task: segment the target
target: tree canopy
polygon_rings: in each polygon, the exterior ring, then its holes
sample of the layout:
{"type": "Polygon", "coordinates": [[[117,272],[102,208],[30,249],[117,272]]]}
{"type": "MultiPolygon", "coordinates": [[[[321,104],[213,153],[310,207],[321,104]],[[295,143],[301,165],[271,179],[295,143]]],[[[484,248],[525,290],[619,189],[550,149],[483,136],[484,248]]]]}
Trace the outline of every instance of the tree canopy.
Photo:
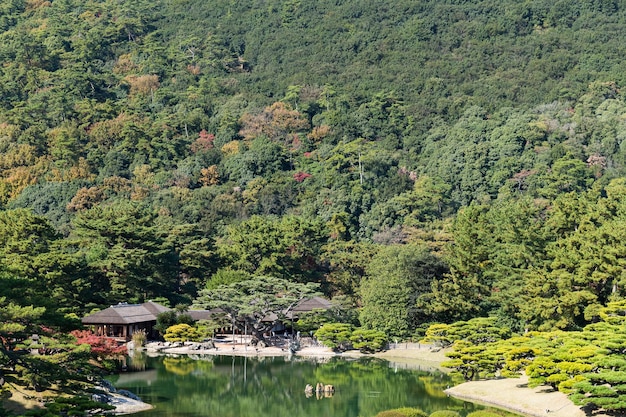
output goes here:
{"type": "MultiPolygon", "coordinates": [[[[597,321],[597,313],[624,299],[626,135],[623,57],[626,52],[626,6],[618,0],[516,2],[512,0],[337,1],[280,1],[12,0],[0,4],[0,295],[13,305],[44,307],[40,320],[58,331],[76,328],[79,316],[111,304],[161,298],[171,303],[210,305],[207,295],[228,294],[238,299],[290,302],[265,308],[275,314],[315,286],[327,297],[345,297],[367,330],[378,330],[399,338],[411,338],[430,322],[450,323],[488,317],[496,326],[521,334],[552,330],[580,332],[597,321]],[[280,278],[282,289],[261,282],[280,278]]],[[[589,399],[615,375],[607,374],[587,380],[589,399]]],[[[253,312],[229,312],[238,326],[253,312]]],[[[258,316],[250,329],[264,330],[258,316]]]]}
{"type": "Polygon", "coordinates": [[[202,290],[199,297],[194,301],[194,307],[220,309],[225,315],[229,322],[241,332],[248,332],[259,341],[266,342],[265,335],[278,323],[291,319],[293,310],[299,302],[317,295],[317,284],[310,283],[304,284],[267,276],[256,276],[249,279],[232,284],[220,286],[211,290],[202,290]]]}

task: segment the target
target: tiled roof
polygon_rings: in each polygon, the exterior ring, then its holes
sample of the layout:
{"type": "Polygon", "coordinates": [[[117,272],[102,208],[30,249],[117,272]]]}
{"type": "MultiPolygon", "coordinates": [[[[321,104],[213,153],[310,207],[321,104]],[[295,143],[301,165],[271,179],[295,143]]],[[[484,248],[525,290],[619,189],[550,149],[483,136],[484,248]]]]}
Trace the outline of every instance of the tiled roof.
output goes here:
{"type": "Polygon", "coordinates": [[[221,313],[223,313],[223,310],[219,309],[214,309],[210,310],[189,310],[184,313],[187,314],[195,321],[203,320],[207,320],[211,319],[214,315],[221,313]]]}
{"type": "MultiPolygon", "coordinates": [[[[316,310],[326,310],[332,307],[332,303],[328,300],[322,297],[317,296],[311,298],[305,299],[301,301],[289,311],[285,314],[285,318],[297,320],[302,313],[310,312],[316,310]]],[[[278,319],[278,316],[273,313],[263,319],[263,321],[274,321],[278,319]]]]}
{"type": "Polygon", "coordinates": [[[302,301],[295,306],[292,311],[295,313],[308,312],[315,310],[326,310],[332,307],[332,303],[328,300],[322,297],[316,296],[302,301]]]}
{"type": "Polygon", "coordinates": [[[170,309],[153,302],[149,302],[141,304],[132,304],[122,303],[110,307],[106,309],[87,316],[82,319],[82,324],[131,324],[148,322],[156,320],[157,315],[170,309]]]}
{"type": "MultiPolygon", "coordinates": [[[[142,304],[133,304],[121,303],[87,316],[82,319],[82,323],[87,325],[102,324],[107,324],[120,325],[142,323],[156,321],[158,314],[171,310],[159,304],[150,301],[142,304]]],[[[313,297],[302,301],[295,306],[286,316],[295,319],[302,313],[320,309],[323,310],[329,309],[332,305],[330,301],[321,297],[313,297]]],[[[222,311],[218,309],[216,310],[190,310],[186,312],[196,321],[204,319],[208,319],[214,314],[222,311]]],[[[264,319],[266,321],[274,321],[278,318],[274,313],[264,319]]]]}
{"type": "Polygon", "coordinates": [[[162,305],[156,303],[152,301],[148,301],[148,302],[142,304],[142,307],[143,306],[156,317],[159,314],[163,312],[169,311],[170,309],[162,305]]]}

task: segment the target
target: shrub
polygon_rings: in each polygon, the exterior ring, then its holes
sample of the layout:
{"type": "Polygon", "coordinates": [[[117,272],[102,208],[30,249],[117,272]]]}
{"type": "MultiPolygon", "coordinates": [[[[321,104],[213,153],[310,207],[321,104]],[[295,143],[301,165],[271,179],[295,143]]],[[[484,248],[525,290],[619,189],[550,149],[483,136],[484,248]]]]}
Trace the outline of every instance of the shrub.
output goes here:
{"type": "Polygon", "coordinates": [[[147,341],[147,336],[145,330],[139,330],[141,331],[137,331],[132,334],[132,341],[135,348],[139,348],[145,346],[145,345],[147,341]]]}
{"type": "Polygon", "coordinates": [[[405,407],[403,408],[393,409],[384,411],[377,414],[376,417],[429,417],[426,413],[421,410],[416,408],[405,407]]]}
{"type": "Polygon", "coordinates": [[[469,414],[467,417],[501,417],[504,415],[492,411],[480,410],[481,411],[476,411],[469,414]]]}
{"type": "Polygon", "coordinates": [[[352,333],[352,325],[344,323],[327,323],[316,331],[315,336],[320,342],[334,350],[347,350],[349,346],[350,337],[352,333]]]}
{"type": "Polygon", "coordinates": [[[386,345],[388,341],[386,334],[384,332],[376,330],[368,330],[360,328],[354,331],[350,337],[350,340],[354,348],[359,350],[364,353],[372,353],[381,351],[386,345]]]}
{"type": "Polygon", "coordinates": [[[377,414],[375,417],[405,417],[405,415],[397,411],[393,410],[386,410],[388,411],[383,411],[377,414]]]}
{"type": "Polygon", "coordinates": [[[197,329],[187,324],[178,324],[172,326],[168,328],[164,336],[164,339],[169,342],[201,341],[202,336],[197,329]]]}
{"type": "Polygon", "coordinates": [[[90,331],[81,331],[77,330],[70,333],[75,337],[78,344],[86,344],[90,345],[90,350],[93,355],[99,358],[115,358],[127,354],[126,346],[120,344],[112,338],[110,338],[103,336],[97,335],[90,331]]]}
{"type": "Polygon", "coordinates": [[[449,410],[439,410],[441,411],[436,411],[432,413],[429,417],[461,417],[460,414],[455,411],[449,410]]]}

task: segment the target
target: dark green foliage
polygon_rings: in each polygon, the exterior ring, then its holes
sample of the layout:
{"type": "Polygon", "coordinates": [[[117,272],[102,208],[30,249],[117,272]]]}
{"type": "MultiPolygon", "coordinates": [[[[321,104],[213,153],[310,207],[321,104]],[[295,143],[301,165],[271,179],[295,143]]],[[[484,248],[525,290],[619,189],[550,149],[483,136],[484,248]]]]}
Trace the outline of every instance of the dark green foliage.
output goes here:
{"type": "Polygon", "coordinates": [[[69,415],[84,415],[88,413],[93,416],[106,416],[108,411],[115,409],[115,407],[111,405],[97,402],[85,397],[78,396],[69,398],[59,397],[50,403],[46,403],[44,409],[29,411],[24,414],[25,416],[34,417],[55,417],[69,415]]]}
{"type": "Polygon", "coordinates": [[[315,310],[308,312],[304,312],[299,315],[298,321],[293,325],[298,331],[307,332],[312,332],[318,329],[323,325],[329,323],[346,323],[355,326],[359,326],[358,314],[353,305],[343,296],[338,296],[331,299],[332,305],[330,308],[322,310],[315,310]]]}
{"type": "Polygon", "coordinates": [[[169,311],[163,312],[157,315],[157,322],[154,327],[163,337],[167,330],[172,326],[180,324],[186,324],[188,325],[193,324],[193,320],[189,314],[175,310],[171,310],[169,311]]]}
{"type": "Polygon", "coordinates": [[[62,232],[67,233],[67,225],[70,221],[71,217],[66,208],[69,202],[79,189],[87,185],[84,181],[75,181],[73,182],[67,182],[39,184],[27,187],[19,196],[8,205],[8,208],[27,208],[33,211],[34,214],[45,216],[56,227],[62,232]]]}
{"type": "Polygon", "coordinates": [[[365,328],[378,330],[392,337],[401,337],[405,338],[412,334],[419,323],[425,321],[432,321],[428,315],[424,314],[418,303],[419,297],[429,292],[432,283],[441,278],[446,271],[446,265],[437,257],[431,254],[426,248],[415,245],[394,245],[382,248],[372,259],[367,269],[367,278],[362,282],[360,293],[363,305],[360,311],[359,319],[365,328]]]}
{"type": "MultiPolygon", "coordinates": [[[[426,323],[464,321],[488,316],[494,318],[472,335],[438,334],[441,345],[472,337],[467,355],[490,373],[519,371],[540,349],[548,349],[549,361],[537,360],[530,380],[570,391],[593,362],[598,374],[622,365],[612,356],[624,348],[623,336],[612,328],[621,320],[619,301],[625,297],[626,152],[621,143],[626,134],[623,58],[626,52],[624,6],[616,1],[526,2],[500,1],[342,2],[186,1],[69,0],[46,2],[11,0],[0,4],[0,207],[1,295],[24,305],[46,306],[46,323],[67,326],[95,306],[161,297],[189,303],[201,288],[216,290],[223,284],[244,284],[257,275],[278,277],[292,283],[316,283],[328,296],[345,295],[353,311],[357,305],[363,327],[406,340],[426,323]],[[580,330],[596,321],[582,335],[593,349],[569,344],[561,349],[543,336],[530,338],[537,346],[510,345],[517,356],[493,349],[470,351],[506,335],[497,331],[580,330]],[[581,360],[576,351],[600,351],[608,357],[581,360]]],[[[335,321],[354,323],[354,312],[302,323],[310,328],[335,321]]]]}
{"type": "MultiPolygon", "coordinates": [[[[91,361],[90,345],[77,345],[74,337],[52,331],[42,325],[45,307],[24,306],[9,301],[4,297],[0,297],[0,372],[3,384],[1,388],[3,398],[14,389],[29,389],[40,391],[53,388],[60,393],[73,395],[82,394],[90,384],[89,379],[99,374],[91,361]],[[42,354],[36,355],[28,354],[31,349],[39,349],[42,354]]],[[[76,404],[71,399],[68,404],[80,405],[81,401],[76,398],[76,404]]],[[[93,408],[94,403],[89,403],[87,408],[93,408]]],[[[94,407],[101,411],[109,408],[94,407]]]]}
{"type": "Polygon", "coordinates": [[[295,306],[302,301],[317,295],[318,285],[313,283],[299,283],[279,278],[267,276],[253,276],[249,279],[221,286],[211,290],[207,289],[201,291],[199,296],[194,302],[194,306],[203,309],[221,309],[227,322],[242,332],[246,332],[252,335],[259,341],[265,341],[265,334],[270,332],[277,323],[286,321],[295,306]],[[274,321],[268,321],[266,317],[274,317],[274,321]]]}
{"type": "Polygon", "coordinates": [[[316,281],[321,271],[317,263],[322,245],[326,239],[324,226],[318,221],[305,219],[293,216],[287,216],[280,218],[255,216],[239,224],[233,224],[227,227],[226,235],[218,243],[218,251],[223,263],[234,269],[253,274],[267,274],[302,282],[316,281]]]}
{"type": "Polygon", "coordinates": [[[140,302],[151,297],[168,294],[175,294],[179,277],[175,274],[176,260],[173,244],[166,239],[166,231],[157,225],[155,213],[147,207],[131,203],[123,203],[106,207],[97,206],[78,215],[73,223],[75,229],[73,234],[95,276],[103,283],[109,302],[140,302]]]}

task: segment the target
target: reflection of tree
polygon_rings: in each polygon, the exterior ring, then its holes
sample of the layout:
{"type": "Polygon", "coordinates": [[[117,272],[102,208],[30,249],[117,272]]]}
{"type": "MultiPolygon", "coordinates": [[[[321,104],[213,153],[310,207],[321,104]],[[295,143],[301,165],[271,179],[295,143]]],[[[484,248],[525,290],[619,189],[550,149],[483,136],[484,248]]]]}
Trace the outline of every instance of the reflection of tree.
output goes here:
{"type": "MultiPolygon", "coordinates": [[[[198,367],[197,361],[195,361],[187,357],[173,358],[167,357],[163,359],[163,364],[166,371],[173,374],[183,376],[187,375],[195,371],[197,371],[198,367]]],[[[210,362],[203,362],[202,365],[210,364],[210,362]]]]}
{"type": "MultiPolygon", "coordinates": [[[[323,361],[296,359],[292,361],[281,357],[252,358],[216,356],[208,360],[192,360],[188,358],[150,358],[150,365],[159,368],[159,379],[147,389],[143,386],[142,393],[144,399],[155,404],[161,410],[159,415],[197,415],[226,417],[247,415],[279,417],[332,415],[337,416],[373,416],[379,411],[402,406],[418,407],[429,413],[436,410],[448,408],[462,409],[461,403],[442,395],[430,395],[429,391],[435,394],[451,382],[447,375],[405,370],[393,370],[386,361],[375,359],[348,361],[334,358],[323,361]],[[318,382],[335,385],[337,393],[331,398],[307,398],[303,390],[308,382],[313,385],[318,382]]],[[[133,386],[126,386],[127,389],[136,390],[133,386]]]]}
{"type": "Polygon", "coordinates": [[[147,364],[147,356],[145,352],[138,350],[134,350],[127,360],[128,368],[134,371],[142,371],[146,370],[147,364]]]}

